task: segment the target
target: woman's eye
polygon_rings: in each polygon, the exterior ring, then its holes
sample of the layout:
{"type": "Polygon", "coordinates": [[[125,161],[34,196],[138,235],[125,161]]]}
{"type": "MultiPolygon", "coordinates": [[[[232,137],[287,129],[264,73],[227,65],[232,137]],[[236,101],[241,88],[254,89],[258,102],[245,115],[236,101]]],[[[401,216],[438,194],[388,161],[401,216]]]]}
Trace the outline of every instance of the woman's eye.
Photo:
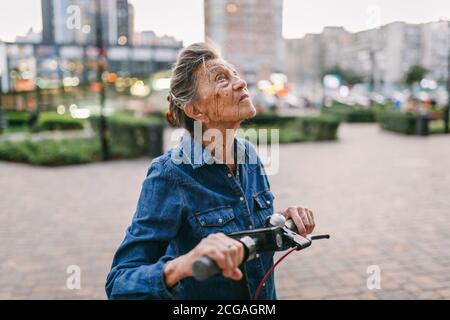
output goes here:
{"type": "Polygon", "coordinates": [[[227,79],[225,75],[220,75],[218,76],[217,76],[216,80],[219,81],[223,81],[227,79]]]}

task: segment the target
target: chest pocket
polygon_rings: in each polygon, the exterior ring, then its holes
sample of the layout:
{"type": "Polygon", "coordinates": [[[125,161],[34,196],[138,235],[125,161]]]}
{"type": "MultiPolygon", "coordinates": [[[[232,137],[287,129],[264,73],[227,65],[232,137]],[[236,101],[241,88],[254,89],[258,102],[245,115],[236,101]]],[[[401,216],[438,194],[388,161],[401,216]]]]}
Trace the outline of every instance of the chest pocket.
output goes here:
{"type": "Polygon", "coordinates": [[[274,213],[274,207],[273,205],[274,197],[273,193],[269,190],[265,190],[257,193],[253,195],[255,211],[259,224],[258,228],[264,226],[266,219],[274,213]]]}
{"type": "Polygon", "coordinates": [[[205,211],[195,213],[195,217],[198,224],[199,224],[202,235],[204,237],[210,234],[221,232],[225,234],[237,231],[237,227],[236,220],[233,210],[231,206],[222,206],[215,208],[209,209],[205,211]]]}

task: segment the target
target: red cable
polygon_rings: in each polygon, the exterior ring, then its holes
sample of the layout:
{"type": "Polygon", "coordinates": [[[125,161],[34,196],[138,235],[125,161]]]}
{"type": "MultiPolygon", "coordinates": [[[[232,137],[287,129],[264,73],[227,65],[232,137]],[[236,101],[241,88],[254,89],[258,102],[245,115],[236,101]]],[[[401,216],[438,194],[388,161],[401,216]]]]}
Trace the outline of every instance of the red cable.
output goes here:
{"type": "Polygon", "coordinates": [[[276,261],[276,263],[271,266],[271,267],[265,275],[259,285],[255,294],[253,298],[253,300],[257,300],[264,284],[267,280],[270,275],[274,270],[277,265],[286,257],[291,253],[294,251],[298,250],[298,247],[294,247],[292,248],[280,258],[276,261]]]}

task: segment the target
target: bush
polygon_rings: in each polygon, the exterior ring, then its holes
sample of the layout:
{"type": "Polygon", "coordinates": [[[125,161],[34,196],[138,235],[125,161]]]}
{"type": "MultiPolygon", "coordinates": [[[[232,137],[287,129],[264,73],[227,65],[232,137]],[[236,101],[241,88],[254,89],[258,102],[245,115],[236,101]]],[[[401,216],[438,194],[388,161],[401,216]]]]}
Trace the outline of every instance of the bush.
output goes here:
{"type": "Polygon", "coordinates": [[[71,116],[67,115],[60,115],[56,113],[48,112],[42,112],[39,116],[38,122],[33,129],[33,131],[43,131],[66,130],[84,130],[84,120],[72,118],[71,116]]]}
{"type": "Polygon", "coordinates": [[[335,103],[330,107],[323,107],[321,112],[324,114],[330,114],[338,117],[341,121],[353,123],[370,123],[376,121],[375,113],[373,109],[364,109],[359,107],[355,107],[347,105],[340,103],[335,103]]]}
{"type": "MultiPolygon", "coordinates": [[[[82,130],[84,127],[84,120],[72,118],[70,115],[60,115],[54,112],[41,112],[38,119],[37,123],[30,129],[35,132],[42,131],[65,130],[82,130]]],[[[6,111],[7,127],[10,128],[14,128],[14,130],[21,127],[25,128],[30,126],[31,113],[27,111],[6,111]]]]}
{"type": "Polygon", "coordinates": [[[438,120],[434,121],[430,121],[429,126],[429,133],[432,134],[444,134],[445,132],[444,125],[444,121],[442,120],[438,120]]]}
{"type": "Polygon", "coordinates": [[[7,126],[10,127],[23,127],[28,125],[29,117],[29,112],[25,111],[7,111],[5,113],[7,121],[7,126]]]}
{"type": "MultiPolygon", "coordinates": [[[[35,165],[54,166],[87,163],[101,160],[101,152],[100,139],[96,137],[91,139],[74,139],[52,140],[34,141],[28,140],[17,142],[4,141],[0,143],[0,160],[29,163],[35,165]]],[[[109,144],[112,158],[131,158],[145,156],[155,157],[163,153],[163,122],[161,117],[156,117],[136,118],[128,114],[117,114],[107,119],[108,123],[108,133],[107,137],[109,144]]],[[[90,118],[94,129],[98,131],[100,118],[98,116],[90,118]]],[[[53,115],[44,114],[43,119],[44,123],[50,123],[50,119],[53,115]]],[[[65,119],[61,121],[79,120],[65,118],[58,115],[58,122],[63,118],[65,119]]]]}
{"type": "MultiPolygon", "coordinates": [[[[108,139],[111,155],[114,158],[132,158],[144,156],[156,157],[163,153],[163,132],[164,126],[161,119],[156,117],[151,117],[137,118],[132,115],[122,113],[107,117],[108,139]]],[[[100,116],[91,117],[91,122],[94,129],[99,132],[100,116]]]]}
{"type": "Polygon", "coordinates": [[[53,166],[88,163],[100,160],[100,147],[98,139],[65,139],[63,140],[50,140],[34,141],[28,140],[17,142],[4,141],[0,143],[0,160],[29,163],[34,165],[53,166]]]}
{"type": "Polygon", "coordinates": [[[316,141],[337,140],[337,132],[340,122],[338,119],[332,116],[308,117],[282,117],[271,114],[261,114],[243,123],[243,129],[268,129],[268,143],[271,139],[270,129],[279,129],[279,143],[287,143],[309,141],[316,141]]]}
{"type": "Polygon", "coordinates": [[[406,134],[411,135],[416,134],[417,130],[417,118],[414,114],[410,113],[405,113],[397,111],[377,111],[376,116],[377,120],[381,127],[386,130],[406,134]]]}

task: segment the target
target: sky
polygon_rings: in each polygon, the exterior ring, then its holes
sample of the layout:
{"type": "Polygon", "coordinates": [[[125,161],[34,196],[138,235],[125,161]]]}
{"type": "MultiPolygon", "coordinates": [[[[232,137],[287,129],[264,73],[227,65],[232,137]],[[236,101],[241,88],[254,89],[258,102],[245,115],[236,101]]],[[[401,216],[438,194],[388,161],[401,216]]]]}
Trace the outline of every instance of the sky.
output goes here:
{"type": "MultiPolygon", "coordinates": [[[[412,23],[435,21],[441,18],[450,19],[450,0],[315,0],[311,1],[301,0],[284,0],[283,35],[287,38],[301,37],[308,33],[318,33],[326,26],[342,26],[351,31],[358,31],[395,21],[404,21],[412,23]]],[[[203,0],[129,0],[135,7],[135,23],[137,31],[148,30],[153,30],[160,35],[172,35],[186,44],[203,40],[204,33],[203,0]]],[[[41,17],[40,0],[0,0],[0,39],[6,41],[14,41],[16,35],[24,35],[31,26],[36,30],[41,30],[41,17]]]]}

